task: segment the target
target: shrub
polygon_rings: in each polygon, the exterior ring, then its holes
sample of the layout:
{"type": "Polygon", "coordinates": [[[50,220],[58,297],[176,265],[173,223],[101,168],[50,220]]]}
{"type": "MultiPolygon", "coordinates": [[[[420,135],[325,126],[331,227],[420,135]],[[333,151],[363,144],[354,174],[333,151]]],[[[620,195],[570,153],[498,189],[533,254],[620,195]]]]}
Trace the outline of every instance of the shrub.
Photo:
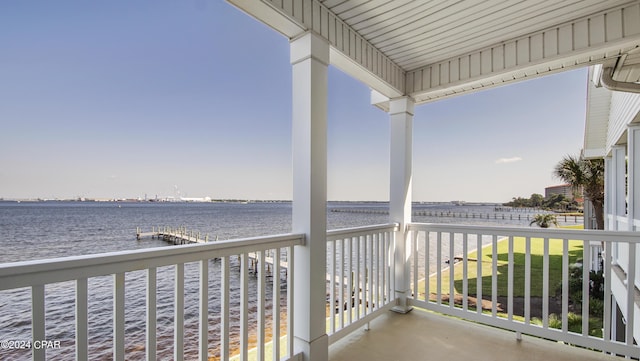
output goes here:
{"type": "Polygon", "coordinates": [[[603,317],[604,307],[604,301],[598,298],[592,297],[590,297],[589,302],[589,311],[590,315],[598,317],[603,317]]]}

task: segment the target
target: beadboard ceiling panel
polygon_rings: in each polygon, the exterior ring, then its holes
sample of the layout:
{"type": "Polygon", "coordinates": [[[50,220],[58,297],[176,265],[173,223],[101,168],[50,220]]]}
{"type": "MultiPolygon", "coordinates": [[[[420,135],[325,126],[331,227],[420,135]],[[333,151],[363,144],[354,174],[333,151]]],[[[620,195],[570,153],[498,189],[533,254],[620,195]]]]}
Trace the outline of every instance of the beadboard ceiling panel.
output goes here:
{"type": "Polygon", "coordinates": [[[307,31],[313,31],[330,43],[332,51],[331,63],[388,98],[406,95],[413,97],[418,104],[525,79],[599,63],[615,63],[621,58],[613,79],[636,83],[640,77],[640,18],[640,0],[227,0],[291,39],[295,39],[307,31]]]}
{"type": "Polygon", "coordinates": [[[423,0],[419,1],[401,0],[350,0],[344,1],[326,0],[321,2],[343,21],[354,29],[365,39],[405,70],[412,70],[462,54],[469,53],[488,46],[519,37],[609,8],[630,2],[623,0],[549,0],[543,1],[517,0],[489,0],[485,1],[469,0],[423,0]]]}

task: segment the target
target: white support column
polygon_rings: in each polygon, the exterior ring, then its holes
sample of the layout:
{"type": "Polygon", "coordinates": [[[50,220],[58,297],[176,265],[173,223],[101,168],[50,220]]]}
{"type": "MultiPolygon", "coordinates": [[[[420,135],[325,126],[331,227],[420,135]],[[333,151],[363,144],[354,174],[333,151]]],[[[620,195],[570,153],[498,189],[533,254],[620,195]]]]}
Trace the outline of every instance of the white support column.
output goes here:
{"type": "Polygon", "coordinates": [[[612,212],[616,218],[615,223],[616,230],[618,230],[617,221],[617,217],[626,215],[626,158],[626,146],[614,146],[612,149],[612,168],[613,166],[612,175],[612,198],[613,205],[612,212]]]}
{"type": "Polygon", "coordinates": [[[294,320],[293,331],[295,353],[302,353],[304,360],[322,361],[328,359],[328,338],[326,332],[325,311],[326,299],[326,220],[327,182],[327,104],[329,45],[325,40],[313,33],[308,33],[294,40],[290,43],[293,86],[292,142],[293,154],[293,211],[292,228],[293,232],[306,234],[306,241],[304,246],[295,247],[294,282],[294,320]]]}
{"type": "Polygon", "coordinates": [[[411,295],[410,282],[410,267],[409,263],[411,248],[408,244],[409,238],[405,227],[411,222],[412,192],[412,126],[414,111],[414,100],[408,97],[390,99],[389,107],[390,123],[390,203],[389,207],[390,221],[399,223],[400,227],[395,236],[395,286],[396,306],[392,309],[397,312],[404,313],[411,311],[412,307],[408,303],[407,298],[411,295]]]}
{"type": "MultiPolygon", "coordinates": [[[[612,227],[608,230],[621,230],[626,231],[628,228],[620,229],[618,218],[626,215],[626,192],[627,188],[626,179],[626,146],[612,146],[612,156],[610,166],[611,170],[607,171],[605,162],[605,170],[609,173],[610,183],[606,189],[609,194],[609,198],[610,208],[609,212],[612,216],[612,227]]],[[[619,246],[616,242],[612,248],[612,263],[618,264],[619,246]]]]}
{"type": "Polygon", "coordinates": [[[614,199],[612,191],[612,156],[606,156],[604,159],[604,212],[605,221],[604,224],[605,230],[613,230],[613,211],[614,207],[613,200],[614,199]]]}
{"type": "Polygon", "coordinates": [[[635,231],[634,219],[640,218],[640,126],[629,126],[627,132],[628,162],[627,168],[628,176],[628,203],[629,205],[627,210],[629,226],[628,231],[635,231]]]}

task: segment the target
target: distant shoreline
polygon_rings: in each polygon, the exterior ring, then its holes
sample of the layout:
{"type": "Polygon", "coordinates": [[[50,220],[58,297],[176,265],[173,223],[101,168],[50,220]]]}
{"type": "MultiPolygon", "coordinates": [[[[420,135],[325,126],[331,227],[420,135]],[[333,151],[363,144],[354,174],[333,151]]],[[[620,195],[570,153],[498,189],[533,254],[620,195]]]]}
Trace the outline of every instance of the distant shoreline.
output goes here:
{"type": "MultiPolygon", "coordinates": [[[[292,200],[276,200],[254,199],[218,199],[196,200],[192,199],[184,200],[167,198],[153,199],[119,198],[77,198],[59,199],[37,198],[0,198],[0,203],[46,203],[50,202],[83,203],[144,203],[292,203],[292,200]]],[[[457,201],[413,201],[412,205],[444,205],[467,206],[499,206],[503,207],[503,203],[497,202],[465,202],[461,203],[457,201]]],[[[335,203],[346,204],[369,204],[384,205],[389,204],[389,201],[362,201],[340,200],[329,200],[328,203],[337,204],[335,203]]]]}

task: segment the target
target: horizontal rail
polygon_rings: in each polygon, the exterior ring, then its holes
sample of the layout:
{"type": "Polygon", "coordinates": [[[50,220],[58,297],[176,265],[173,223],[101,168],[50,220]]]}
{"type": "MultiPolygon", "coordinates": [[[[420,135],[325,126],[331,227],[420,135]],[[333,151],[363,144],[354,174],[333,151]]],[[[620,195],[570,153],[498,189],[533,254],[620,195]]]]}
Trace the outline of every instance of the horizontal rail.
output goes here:
{"type": "Polygon", "coordinates": [[[543,237],[561,239],[565,238],[570,239],[575,239],[598,242],[616,242],[635,243],[640,244],[640,233],[628,231],[581,230],[577,230],[557,228],[546,229],[538,228],[528,228],[489,226],[462,225],[444,224],[416,223],[411,223],[408,227],[408,231],[422,231],[426,230],[443,232],[464,233],[480,233],[486,235],[517,236],[528,237],[543,237]]]}
{"type": "Polygon", "coordinates": [[[356,236],[359,236],[363,234],[370,234],[375,233],[379,231],[383,232],[390,231],[398,231],[399,223],[390,223],[388,224],[383,224],[367,226],[349,228],[339,229],[327,231],[327,240],[332,241],[336,239],[345,238],[356,236]]]}
{"type": "Polygon", "coordinates": [[[40,285],[77,279],[79,274],[86,278],[132,271],[209,259],[290,246],[304,245],[304,234],[287,234],[261,237],[257,237],[203,244],[193,244],[176,247],[166,247],[149,249],[122,251],[98,254],[0,264],[0,290],[5,290],[36,285],[40,285]]]}

